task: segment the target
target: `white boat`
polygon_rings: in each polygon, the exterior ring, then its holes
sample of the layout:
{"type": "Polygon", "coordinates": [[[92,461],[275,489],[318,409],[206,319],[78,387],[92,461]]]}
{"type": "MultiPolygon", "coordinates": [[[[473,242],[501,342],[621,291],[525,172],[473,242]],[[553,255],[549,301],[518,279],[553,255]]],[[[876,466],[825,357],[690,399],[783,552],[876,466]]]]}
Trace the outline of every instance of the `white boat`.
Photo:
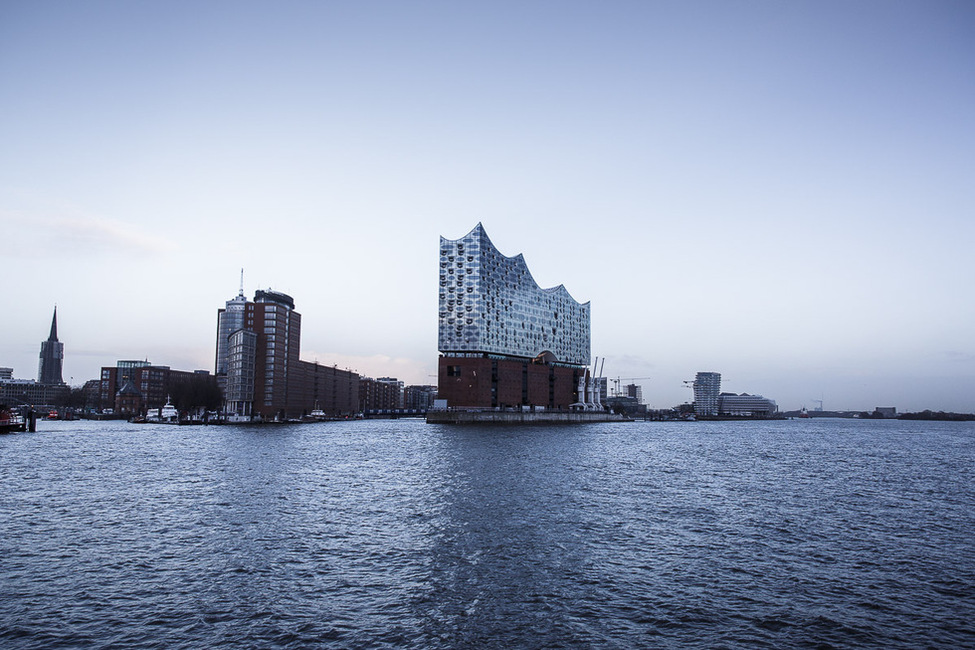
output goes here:
{"type": "Polygon", "coordinates": [[[146,422],[161,423],[166,423],[177,424],[179,419],[176,407],[172,405],[169,397],[167,397],[167,403],[154,412],[150,412],[146,417],[146,422]]]}

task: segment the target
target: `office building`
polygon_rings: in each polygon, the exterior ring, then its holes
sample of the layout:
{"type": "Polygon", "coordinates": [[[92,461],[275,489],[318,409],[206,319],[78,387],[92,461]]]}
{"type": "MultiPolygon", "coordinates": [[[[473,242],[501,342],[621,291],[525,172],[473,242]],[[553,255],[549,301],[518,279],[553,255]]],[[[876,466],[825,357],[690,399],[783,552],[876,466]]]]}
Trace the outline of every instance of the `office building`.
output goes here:
{"type": "Polygon", "coordinates": [[[456,241],[440,237],[439,310],[439,399],[446,400],[449,407],[566,409],[571,408],[594,408],[595,391],[586,368],[590,361],[590,304],[577,302],[562,285],[548,289],[539,288],[521,255],[507,257],[498,252],[479,223],[471,232],[456,241]]]}
{"type": "Polygon", "coordinates": [[[293,370],[298,365],[300,346],[301,316],[295,309],[294,300],[286,294],[270,290],[257,290],[253,301],[242,300],[242,292],[222,310],[218,310],[218,327],[216,372],[226,371],[225,392],[228,412],[243,416],[261,415],[266,418],[285,418],[292,409],[289,401],[293,370]]]}
{"type": "Polygon", "coordinates": [[[226,302],[224,309],[218,309],[216,353],[214,373],[221,391],[226,391],[226,386],[229,358],[230,358],[229,343],[230,335],[244,328],[245,313],[247,301],[243,289],[243,275],[242,273],[240,291],[236,297],[226,302]]]}
{"type": "Polygon", "coordinates": [[[629,384],[624,387],[624,396],[634,399],[638,403],[643,403],[642,386],[635,384],[629,384]]]}
{"type": "Polygon", "coordinates": [[[253,301],[247,301],[242,291],[218,313],[215,371],[223,391],[226,413],[243,418],[278,419],[298,419],[317,409],[334,416],[351,415],[358,410],[358,375],[354,372],[300,360],[301,316],[296,310],[292,296],[270,290],[257,290],[253,301]]]}

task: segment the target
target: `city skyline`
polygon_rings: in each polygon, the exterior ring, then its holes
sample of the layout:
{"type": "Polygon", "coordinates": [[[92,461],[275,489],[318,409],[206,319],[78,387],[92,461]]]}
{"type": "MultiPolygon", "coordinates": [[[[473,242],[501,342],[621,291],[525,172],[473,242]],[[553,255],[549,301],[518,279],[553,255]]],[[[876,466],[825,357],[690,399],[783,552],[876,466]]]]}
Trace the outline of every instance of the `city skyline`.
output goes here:
{"type": "Polygon", "coordinates": [[[691,401],[683,382],[701,371],[721,372],[727,391],[761,393],[785,411],[824,400],[824,408],[975,411],[975,308],[971,296],[975,152],[974,10],[966,3],[608,3],[452,5],[256,4],[14,3],[0,8],[0,138],[0,220],[7,242],[9,317],[0,342],[0,363],[31,379],[56,304],[65,381],[78,386],[118,359],[146,359],[175,368],[214,370],[214,310],[236,295],[243,266],[246,293],[269,288],[293,296],[308,326],[302,333],[303,358],[373,376],[396,376],[413,385],[435,383],[437,352],[436,250],[440,234],[456,236],[480,220],[504,255],[525,254],[541,287],[565,283],[576,300],[592,303],[592,356],[606,360],[605,375],[640,385],[653,408],[691,401]]]}

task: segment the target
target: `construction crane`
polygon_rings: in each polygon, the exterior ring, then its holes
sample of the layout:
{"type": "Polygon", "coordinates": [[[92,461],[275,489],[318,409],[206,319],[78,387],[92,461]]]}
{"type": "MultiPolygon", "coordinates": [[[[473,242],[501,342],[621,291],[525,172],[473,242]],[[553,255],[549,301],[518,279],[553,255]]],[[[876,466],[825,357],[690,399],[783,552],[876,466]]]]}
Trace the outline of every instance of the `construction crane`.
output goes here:
{"type": "Polygon", "coordinates": [[[630,377],[626,378],[618,377],[612,380],[615,384],[615,395],[618,396],[620,395],[620,385],[622,381],[628,381],[649,380],[653,377],[630,377]]]}

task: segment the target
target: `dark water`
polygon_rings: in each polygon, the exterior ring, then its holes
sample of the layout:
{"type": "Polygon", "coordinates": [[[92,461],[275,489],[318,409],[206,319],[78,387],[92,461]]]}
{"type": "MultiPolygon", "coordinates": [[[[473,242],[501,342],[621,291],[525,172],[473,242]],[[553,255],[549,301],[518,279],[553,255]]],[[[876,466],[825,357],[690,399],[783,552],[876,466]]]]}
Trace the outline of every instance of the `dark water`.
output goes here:
{"type": "Polygon", "coordinates": [[[649,423],[500,429],[437,427],[414,421],[331,423],[270,428],[176,427],[114,423],[40,423],[40,432],[0,437],[0,648],[317,648],[630,648],[637,647],[748,648],[975,648],[975,428],[971,424],[809,420],[774,423],[649,423]]]}

